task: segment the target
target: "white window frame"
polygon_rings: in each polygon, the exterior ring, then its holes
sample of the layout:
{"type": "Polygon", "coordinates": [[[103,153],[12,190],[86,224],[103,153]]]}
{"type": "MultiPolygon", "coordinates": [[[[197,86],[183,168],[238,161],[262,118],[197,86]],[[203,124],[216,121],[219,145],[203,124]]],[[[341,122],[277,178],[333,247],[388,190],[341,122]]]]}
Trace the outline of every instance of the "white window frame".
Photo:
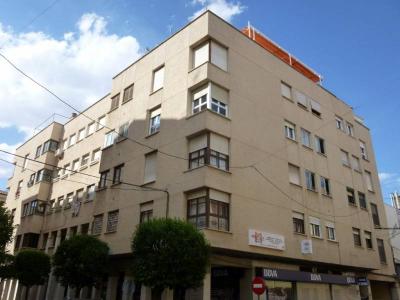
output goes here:
{"type": "Polygon", "coordinates": [[[162,65],[154,70],[153,73],[152,92],[155,92],[163,88],[164,87],[165,71],[165,65],[162,65]]]}
{"type": "Polygon", "coordinates": [[[336,232],[335,228],[334,223],[330,222],[326,222],[326,223],[327,239],[331,241],[335,241],[337,240],[336,237],[336,232]]]}
{"type": "Polygon", "coordinates": [[[350,167],[350,162],[349,153],[347,151],[340,149],[341,155],[341,161],[343,165],[350,167]]]}
{"type": "Polygon", "coordinates": [[[297,166],[289,163],[288,165],[289,177],[289,181],[292,185],[293,184],[301,186],[301,174],[300,167],[297,166]],[[294,172],[291,172],[292,171],[294,172]],[[295,177],[297,178],[294,178],[295,177]]]}
{"type": "Polygon", "coordinates": [[[321,227],[320,219],[313,217],[310,216],[309,218],[310,228],[310,235],[313,237],[322,238],[322,234],[321,227]]]}
{"type": "Polygon", "coordinates": [[[148,133],[149,135],[154,134],[160,131],[161,121],[161,107],[157,107],[149,111],[149,128],[148,133]],[[158,114],[155,114],[153,115],[154,112],[158,112],[158,114]]]}
{"type": "Polygon", "coordinates": [[[78,132],[78,142],[83,140],[85,138],[86,134],[86,128],[81,128],[78,132]]]}
{"type": "Polygon", "coordinates": [[[213,84],[212,82],[208,82],[208,83],[192,91],[191,95],[192,101],[192,114],[196,114],[206,109],[208,109],[223,116],[228,117],[228,103],[223,102],[219,99],[214,98],[212,94],[212,86],[216,86],[217,88],[225,90],[227,93],[229,99],[229,91],[222,87],[218,85],[213,84]],[[198,98],[194,99],[194,94],[198,91],[205,89],[208,91],[204,94],[198,98]],[[199,100],[197,105],[195,105],[195,100],[199,100]],[[224,115],[223,110],[226,110],[224,115]]]}
{"type": "Polygon", "coordinates": [[[311,148],[312,142],[312,137],[311,132],[303,128],[301,128],[301,139],[302,145],[307,146],[305,147],[311,148]]]}
{"type": "Polygon", "coordinates": [[[95,129],[96,127],[95,122],[91,122],[93,123],[88,124],[87,128],[87,132],[86,136],[88,136],[94,133],[96,129],[95,129]]]}
{"type": "Polygon", "coordinates": [[[335,116],[336,124],[336,128],[342,131],[344,131],[344,122],[342,118],[338,116],[335,116]]]}
{"type": "Polygon", "coordinates": [[[92,162],[97,161],[99,161],[101,156],[101,148],[96,148],[98,149],[93,150],[91,160],[92,162]],[[95,157],[97,153],[99,154],[97,158],[95,157]]]}
{"type": "Polygon", "coordinates": [[[349,136],[354,137],[354,127],[351,123],[346,121],[346,132],[349,136]]]}
{"type": "Polygon", "coordinates": [[[193,48],[192,52],[193,54],[193,58],[192,65],[194,69],[208,62],[225,71],[229,70],[228,69],[228,48],[213,40],[208,40],[193,48]],[[200,54],[200,60],[196,63],[196,51],[203,51],[200,54]]]}
{"type": "Polygon", "coordinates": [[[97,126],[97,130],[99,130],[105,127],[106,119],[106,115],[104,115],[98,118],[97,126]]]}
{"type": "Polygon", "coordinates": [[[76,135],[75,133],[71,135],[70,135],[69,139],[68,146],[69,147],[73,146],[76,142],[76,135]]]}
{"type": "Polygon", "coordinates": [[[368,160],[368,156],[366,147],[366,143],[360,140],[360,148],[361,156],[364,160],[368,160]]]}
{"type": "Polygon", "coordinates": [[[282,81],[281,82],[281,96],[285,98],[286,99],[292,100],[292,87],[288,84],[282,81]]]}
{"type": "Polygon", "coordinates": [[[110,131],[106,133],[104,137],[104,147],[102,148],[106,148],[109,147],[113,145],[115,141],[115,135],[116,137],[115,131],[110,131]]]}
{"type": "Polygon", "coordinates": [[[285,121],[284,130],[285,128],[285,134],[286,138],[290,139],[291,140],[296,141],[296,126],[295,124],[288,121],[285,121]]]}
{"type": "Polygon", "coordinates": [[[320,177],[320,183],[321,193],[324,195],[329,196],[331,195],[331,191],[330,180],[328,178],[321,176],[320,177]]]}
{"type": "Polygon", "coordinates": [[[316,184],[315,177],[315,173],[309,170],[305,170],[304,173],[305,174],[306,186],[307,189],[312,191],[316,191],[316,184]]]}

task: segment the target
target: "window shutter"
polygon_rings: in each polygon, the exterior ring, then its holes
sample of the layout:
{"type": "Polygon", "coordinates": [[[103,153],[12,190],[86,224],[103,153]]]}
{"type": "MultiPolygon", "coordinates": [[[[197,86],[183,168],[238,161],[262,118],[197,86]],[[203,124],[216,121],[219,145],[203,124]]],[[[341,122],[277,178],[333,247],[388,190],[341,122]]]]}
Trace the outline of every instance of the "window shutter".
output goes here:
{"type": "Polygon", "coordinates": [[[211,42],[211,62],[220,68],[226,71],[227,71],[227,49],[224,47],[214,42],[211,42]]]}
{"type": "Polygon", "coordinates": [[[145,169],[144,180],[145,184],[147,182],[155,181],[156,179],[156,163],[157,153],[155,152],[148,154],[145,157],[145,169]]]}
{"type": "Polygon", "coordinates": [[[164,77],[164,67],[161,67],[161,68],[157,70],[154,72],[153,85],[153,91],[155,91],[163,87],[164,77]]]}
{"type": "Polygon", "coordinates": [[[305,107],[307,107],[307,97],[305,95],[298,91],[295,91],[295,99],[297,103],[305,107]]]}
{"type": "Polygon", "coordinates": [[[150,116],[150,118],[152,118],[156,116],[161,114],[161,107],[160,107],[158,108],[157,108],[151,111],[150,116]]]}
{"type": "Polygon", "coordinates": [[[221,201],[222,202],[229,203],[229,198],[230,198],[229,194],[212,189],[209,189],[209,198],[215,200],[221,201]]]}
{"type": "Polygon", "coordinates": [[[207,84],[197,89],[193,92],[193,99],[191,100],[195,100],[198,99],[203,96],[207,94],[208,94],[209,89],[209,85],[207,84]]]}
{"type": "Polygon", "coordinates": [[[194,59],[193,67],[195,68],[208,61],[209,51],[209,42],[208,42],[204,44],[195,49],[193,55],[194,55],[193,59],[194,59]]]}
{"type": "Polygon", "coordinates": [[[309,222],[312,224],[316,225],[320,225],[320,219],[319,219],[315,217],[310,216],[309,218],[309,222]]]}
{"type": "Polygon", "coordinates": [[[190,139],[189,144],[189,151],[190,153],[198,150],[203,149],[207,147],[207,134],[203,134],[190,139]]]}
{"type": "Polygon", "coordinates": [[[326,221],[325,223],[326,227],[335,228],[335,226],[333,222],[326,221]]]}
{"type": "Polygon", "coordinates": [[[224,154],[229,155],[229,142],[228,138],[212,133],[210,133],[210,147],[211,149],[221,153],[224,154]]]}
{"type": "Polygon", "coordinates": [[[282,82],[281,83],[281,95],[289,99],[293,98],[291,96],[291,87],[286,84],[282,82]]]}
{"type": "Polygon", "coordinates": [[[289,164],[289,181],[292,183],[299,185],[301,185],[300,178],[300,171],[298,167],[289,164]]]}
{"type": "Polygon", "coordinates": [[[310,99],[311,107],[311,109],[317,111],[315,112],[321,113],[321,107],[319,103],[312,99],[310,99]]]}
{"type": "Polygon", "coordinates": [[[228,103],[228,91],[214,84],[211,84],[211,96],[212,98],[217,100],[226,104],[228,103]]]}
{"type": "Polygon", "coordinates": [[[207,191],[206,189],[202,189],[200,190],[199,190],[191,192],[187,195],[187,199],[190,200],[190,199],[194,199],[202,197],[205,197],[207,195],[207,191]]]}
{"type": "Polygon", "coordinates": [[[304,214],[296,212],[293,212],[293,218],[304,220],[304,214]]]}
{"type": "Polygon", "coordinates": [[[149,201],[151,202],[148,202],[140,204],[140,210],[141,212],[151,210],[153,209],[153,201],[149,201]]]}

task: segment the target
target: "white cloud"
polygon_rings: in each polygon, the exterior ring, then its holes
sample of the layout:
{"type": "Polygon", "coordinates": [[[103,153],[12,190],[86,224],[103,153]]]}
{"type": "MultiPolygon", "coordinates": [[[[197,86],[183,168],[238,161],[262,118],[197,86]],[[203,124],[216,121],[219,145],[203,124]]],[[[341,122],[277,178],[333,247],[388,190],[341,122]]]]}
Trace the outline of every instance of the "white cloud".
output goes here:
{"type": "Polygon", "coordinates": [[[394,173],[388,173],[382,172],[378,174],[379,178],[382,183],[386,182],[396,177],[398,175],[394,173]]]}
{"type": "Polygon", "coordinates": [[[198,10],[191,16],[190,15],[189,20],[193,20],[204,12],[208,9],[227,21],[230,22],[234,16],[241,14],[245,10],[245,6],[244,6],[239,2],[231,2],[227,0],[194,0],[190,3],[193,5],[201,5],[202,7],[198,10]]]}
{"type": "MultiPolygon", "coordinates": [[[[76,25],[77,29],[71,32],[67,32],[60,38],[55,38],[41,32],[14,33],[12,29],[0,23],[0,43],[3,47],[0,51],[19,67],[34,78],[79,109],[84,108],[110,91],[112,76],[136,59],[141,55],[138,41],[132,36],[120,36],[108,33],[106,19],[93,13],[83,14],[76,25]]],[[[20,74],[0,58],[0,128],[14,126],[28,135],[33,132],[33,128],[50,116],[54,112],[69,116],[72,111],[47,93],[20,74]]],[[[6,142],[3,138],[0,142],[6,142]]]]}
{"type": "MultiPolygon", "coordinates": [[[[14,167],[13,165],[3,161],[1,160],[5,160],[13,163],[14,159],[15,158],[11,155],[10,155],[0,152],[0,180],[5,180],[11,177],[14,167]]],[[[0,144],[0,149],[13,153],[14,153],[16,148],[20,146],[21,143],[11,145],[3,142],[1,143],[0,144]]],[[[0,186],[0,189],[4,188],[0,186]]]]}

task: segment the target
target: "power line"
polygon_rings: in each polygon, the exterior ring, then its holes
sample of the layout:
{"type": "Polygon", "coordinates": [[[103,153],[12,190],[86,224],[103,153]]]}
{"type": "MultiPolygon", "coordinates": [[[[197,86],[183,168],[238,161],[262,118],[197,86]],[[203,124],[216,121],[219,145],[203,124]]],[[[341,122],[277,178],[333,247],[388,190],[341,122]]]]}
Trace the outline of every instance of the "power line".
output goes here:
{"type": "MultiPolygon", "coordinates": [[[[70,172],[72,174],[78,173],[86,176],[95,178],[100,179],[101,177],[99,176],[86,173],[79,171],[66,168],[55,165],[48,163],[43,162],[16,154],[0,149],[0,153],[1,152],[17,157],[31,161],[45,165],[53,167],[59,170],[61,169],[62,170],[70,172]]],[[[152,191],[167,192],[167,190],[165,189],[161,189],[150,187],[145,187],[141,185],[138,184],[121,181],[119,183],[143,189],[143,191],[152,191]]],[[[106,181],[113,182],[113,180],[111,179],[106,179],[106,181]]]]}

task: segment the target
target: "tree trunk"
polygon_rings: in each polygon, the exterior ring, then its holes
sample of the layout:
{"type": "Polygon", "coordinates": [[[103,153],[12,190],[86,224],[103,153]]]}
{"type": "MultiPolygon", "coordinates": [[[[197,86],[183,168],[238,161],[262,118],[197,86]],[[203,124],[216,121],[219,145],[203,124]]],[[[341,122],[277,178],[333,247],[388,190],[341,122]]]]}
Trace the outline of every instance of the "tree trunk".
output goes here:
{"type": "Polygon", "coordinates": [[[151,291],[151,299],[154,300],[161,300],[162,291],[163,291],[162,289],[154,288],[151,291]]]}
{"type": "Polygon", "coordinates": [[[25,300],[29,300],[29,294],[30,286],[26,286],[25,291],[25,300]]]}
{"type": "Polygon", "coordinates": [[[186,289],[182,288],[176,288],[175,290],[174,288],[173,299],[174,300],[185,300],[185,295],[186,289]]]}

